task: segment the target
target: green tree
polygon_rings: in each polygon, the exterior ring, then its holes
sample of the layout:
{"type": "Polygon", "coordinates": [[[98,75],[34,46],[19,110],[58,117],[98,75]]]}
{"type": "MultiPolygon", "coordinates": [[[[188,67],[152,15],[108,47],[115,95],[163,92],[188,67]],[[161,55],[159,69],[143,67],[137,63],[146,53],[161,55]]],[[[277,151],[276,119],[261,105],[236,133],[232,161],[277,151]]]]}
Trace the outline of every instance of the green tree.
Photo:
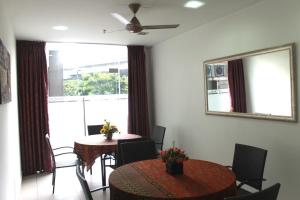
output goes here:
{"type": "Polygon", "coordinates": [[[121,90],[121,94],[128,94],[128,76],[123,75],[122,77],[121,75],[120,86],[121,90]]]}
{"type": "Polygon", "coordinates": [[[86,73],[81,75],[81,79],[79,80],[65,80],[64,83],[64,95],[67,96],[75,96],[98,95],[103,95],[118,94],[119,92],[119,80],[120,82],[120,93],[123,94],[127,94],[128,92],[128,76],[124,75],[120,78],[117,73],[97,72],[93,73],[86,73]]]}
{"type": "Polygon", "coordinates": [[[78,80],[66,80],[68,81],[64,81],[64,96],[75,96],[80,95],[80,93],[79,88],[80,88],[78,80]]]}

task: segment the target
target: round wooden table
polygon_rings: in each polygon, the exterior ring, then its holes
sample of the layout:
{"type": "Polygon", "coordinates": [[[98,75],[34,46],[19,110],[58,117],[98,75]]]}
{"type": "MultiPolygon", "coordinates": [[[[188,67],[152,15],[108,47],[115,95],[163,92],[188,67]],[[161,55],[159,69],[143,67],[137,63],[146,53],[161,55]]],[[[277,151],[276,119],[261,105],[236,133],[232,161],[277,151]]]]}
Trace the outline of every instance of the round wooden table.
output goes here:
{"type": "Polygon", "coordinates": [[[165,164],[159,158],[154,160],[149,160],[136,162],[125,165],[118,168],[112,172],[109,178],[109,183],[111,200],[118,200],[151,199],[155,200],[172,199],[223,200],[224,197],[233,196],[236,194],[236,179],[234,173],[224,166],[211,162],[199,160],[189,160],[184,162],[184,171],[182,175],[171,175],[166,172],[165,164]]]}
{"type": "Polygon", "coordinates": [[[117,151],[117,141],[121,139],[131,139],[140,138],[141,136],[134,134],[114,134],[112,140],[109,141],[101,134],[97,135],[93,135],[82,137],[78,139],[75,140],[74,145],[74,152],[79,155],[85,164],[88,169],[92,166],[96,159],[97,158],[103,154],[106,154],[117,151]]]}
{"type": "MultiPolygon", "coordinates": [[[[93,135],[82,137],[79,138],[74,141],[74,153],[78,154],[87,168],[88,171],[91,168],[94,163],[96,159],[104,154],[108,154],[113,152],[117,152],[117,141],[121,139],[130,139],[141,138],[141,136],[140,135],[132,134],[128,134],[120,133],[122,134],[115,133],[113,136],[112,140],[108,141],[103,134],[93,135]]],[[[106,184],[106,176],[105,169],[103,169],[104,166],[100,166],[102,167],[102,183],[104,187],[106,184]]],[[[100,165],[103,165],[102,161],[100,165]]]]}

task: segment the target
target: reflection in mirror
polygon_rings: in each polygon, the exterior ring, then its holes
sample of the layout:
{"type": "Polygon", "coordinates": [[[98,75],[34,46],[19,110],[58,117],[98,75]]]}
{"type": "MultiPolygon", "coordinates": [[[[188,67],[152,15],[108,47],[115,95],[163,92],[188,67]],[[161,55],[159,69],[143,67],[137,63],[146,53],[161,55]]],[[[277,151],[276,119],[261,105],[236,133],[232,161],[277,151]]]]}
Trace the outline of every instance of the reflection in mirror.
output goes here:
{"type": "Polygon", "coordinates": [[[210,114],[235,116],[270,119],[279,120],[296,121],[295,109],[294,79],[293,44],[289,44],[283,46],[250,52],[242,54],[212,60],[204,62],[206,93],[206,113],[210,114]]]}

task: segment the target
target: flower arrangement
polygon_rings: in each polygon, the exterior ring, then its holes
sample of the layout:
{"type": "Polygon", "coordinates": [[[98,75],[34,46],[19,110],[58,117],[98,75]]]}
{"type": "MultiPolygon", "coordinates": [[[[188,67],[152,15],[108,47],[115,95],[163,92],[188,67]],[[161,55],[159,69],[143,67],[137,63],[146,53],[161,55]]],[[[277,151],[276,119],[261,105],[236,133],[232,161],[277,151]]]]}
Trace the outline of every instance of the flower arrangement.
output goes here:
{"type": "Polygon", "coordinates": [[[162,150],[160,153],[162,160],[167,163],[173,163],[171,162],[181,163],[186,160],[188,160],[188,156],[186,155],[184,151],[179,148],[175,147],[170,148],[165,150],[162,150]]]}
{"type": "Polygon", "coordinates": [[[110,121],[104,120],[104,124],[101,130],[100,129],[100,133],[105,135],[108,138],[106,139],[111,139],[113,133],[118,132],[119,132],[117,127],[113,125],[110,124],[112,123],[108,122],[110,121]]]}

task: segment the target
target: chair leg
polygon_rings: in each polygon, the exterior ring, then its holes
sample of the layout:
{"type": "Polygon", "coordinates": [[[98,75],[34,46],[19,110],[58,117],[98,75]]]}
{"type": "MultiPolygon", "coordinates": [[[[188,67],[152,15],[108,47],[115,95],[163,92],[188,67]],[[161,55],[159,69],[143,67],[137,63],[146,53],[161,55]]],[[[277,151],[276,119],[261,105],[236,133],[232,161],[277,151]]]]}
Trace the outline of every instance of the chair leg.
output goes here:
{"type": "MultiPolygon", "coordinates": [[[[101,166],[102,180],[102,186],[106,186],[106,172],[105,161],[105,157],[104,159],[101,155],[100,159],[101,157],[101,166]]],[[[104,191],[107,189],[105,188],[102,190],[104,191]]]]}
{"type": "Polygon", "coordinates": [[[82,163],[82,171],[83,177],[85,177],[85,173],[84,172],[85,167],[82,163]]]}
{"type": "Polygon", "coordinates": [[[54,195],[55,188],[55,184],[56,174],[56,170],[54,169],[52,177],[52,184],[53,188],[52,192],[54,195]]]}

